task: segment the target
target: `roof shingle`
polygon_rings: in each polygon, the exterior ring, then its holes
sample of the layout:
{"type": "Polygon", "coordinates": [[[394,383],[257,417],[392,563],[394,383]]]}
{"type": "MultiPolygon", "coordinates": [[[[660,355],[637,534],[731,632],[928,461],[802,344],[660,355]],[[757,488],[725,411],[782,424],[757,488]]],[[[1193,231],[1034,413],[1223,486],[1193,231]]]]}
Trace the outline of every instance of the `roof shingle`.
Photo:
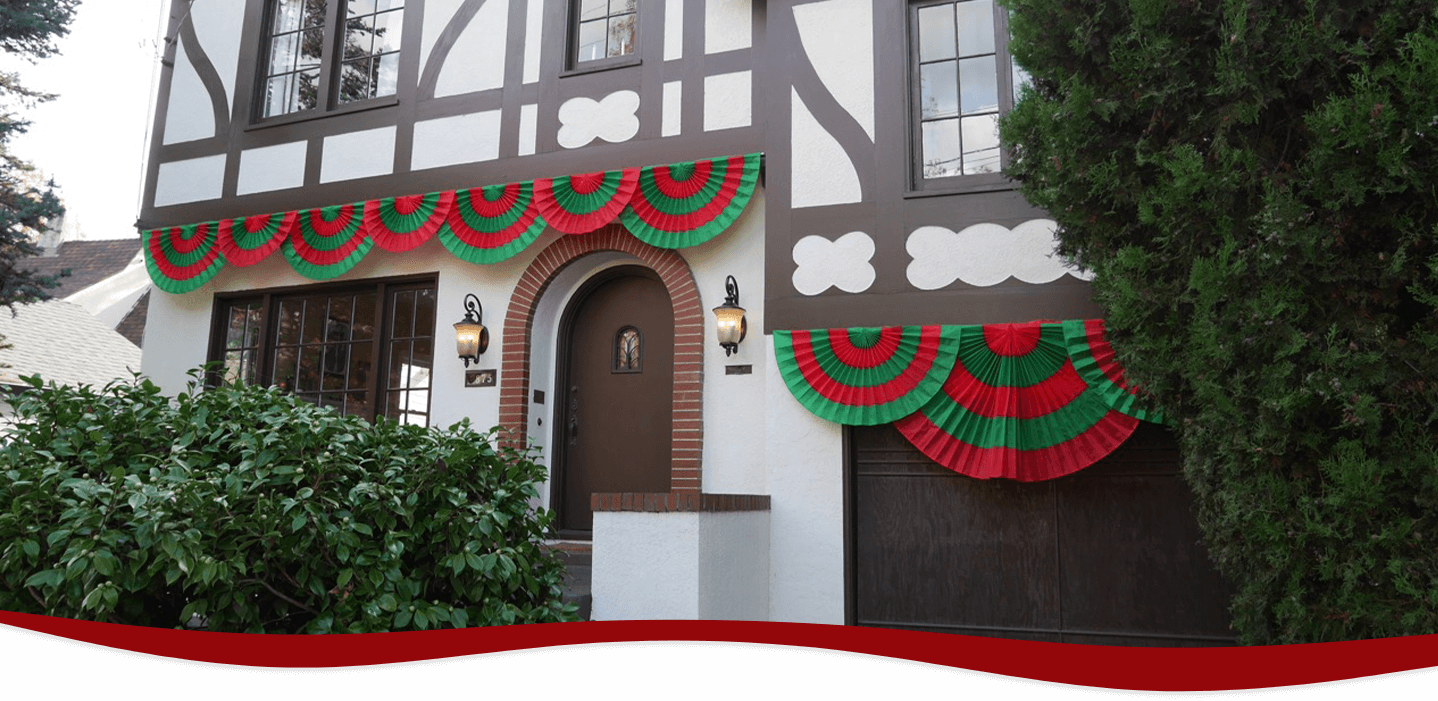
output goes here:
{"type": "Polygon", "coordinates": [[[72,272],[68,277],[60,278],[58,287],[49,291],[52,297],[59,299],[80,291],[123,270],[140,250],[141,240],[137,238],[94,241],[66,241],[60,244],[57,255],[52,257],[37,256],[19,261],[17,265],[18,269],[33,271],[42,275],[54,275],[67,268],[72,272]]]}

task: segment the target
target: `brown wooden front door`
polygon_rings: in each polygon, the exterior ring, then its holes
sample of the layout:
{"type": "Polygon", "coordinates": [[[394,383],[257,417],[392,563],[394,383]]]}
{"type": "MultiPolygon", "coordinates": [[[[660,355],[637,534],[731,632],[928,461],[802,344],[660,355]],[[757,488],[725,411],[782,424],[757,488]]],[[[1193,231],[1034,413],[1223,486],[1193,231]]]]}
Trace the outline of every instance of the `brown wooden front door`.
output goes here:
{"type": "Polygon", "coordinates": [[[654,493],[669,492],[672,436],[673,361],[673,308],[668,292],[657,276],[647,269],[626,267],[603,272],[576,294],[561,324],[560,383],[556,386],[560,420],[556,427],[556,485],[554,505],[559,513],[559,528],[562,536],[586,538],[592,530],[591,493],[635,492],[654,493]]]}
{"type": "Polygon", "coordinates": [[[1218,575],[1201,545],[1190,492],[1180,473],[1175,442],[1162,427],[1145,424],[1112,456],[1072,475],[1040,483],[968,479],[929,461],[890,426],[851,429],[850,618],[854,624],[1040,641],[1143,646],[1196,646],[1233,644],[1227,609],[1231,590],[1218,575]]]}

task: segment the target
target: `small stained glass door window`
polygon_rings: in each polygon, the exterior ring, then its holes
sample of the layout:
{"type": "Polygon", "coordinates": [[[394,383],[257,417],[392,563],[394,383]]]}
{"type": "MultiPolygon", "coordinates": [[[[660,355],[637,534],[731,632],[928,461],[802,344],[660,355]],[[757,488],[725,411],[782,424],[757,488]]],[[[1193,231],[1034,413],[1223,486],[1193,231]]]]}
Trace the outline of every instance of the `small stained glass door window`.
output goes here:
{"type": "Polygon", "coordinates": [[[642,337],[638,329],[632,326],[625,326],[616,333],[614,357],[612,372],[617,373],[637,373],[642,372],[642,337]]]}

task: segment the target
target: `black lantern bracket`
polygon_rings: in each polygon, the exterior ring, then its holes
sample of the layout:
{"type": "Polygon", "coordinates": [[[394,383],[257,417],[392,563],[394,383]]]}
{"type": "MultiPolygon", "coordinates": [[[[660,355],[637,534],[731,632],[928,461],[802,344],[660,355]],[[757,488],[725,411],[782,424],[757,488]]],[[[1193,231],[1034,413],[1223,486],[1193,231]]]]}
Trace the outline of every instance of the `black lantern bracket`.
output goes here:
{"type": "Polygon", "coordinates": [[[464,362],[466,369],[472,360],[478,362],[478,355],[482,355],[487,349],[489,344],[489,330],[483,326],[483,314],[482,303],[474,293],[467,293],[463,302],[465,310],[464,318],[456,327],[463,325],[478,325],[480,329],[475,356],[461,355],[460,357],[464,362]]]}

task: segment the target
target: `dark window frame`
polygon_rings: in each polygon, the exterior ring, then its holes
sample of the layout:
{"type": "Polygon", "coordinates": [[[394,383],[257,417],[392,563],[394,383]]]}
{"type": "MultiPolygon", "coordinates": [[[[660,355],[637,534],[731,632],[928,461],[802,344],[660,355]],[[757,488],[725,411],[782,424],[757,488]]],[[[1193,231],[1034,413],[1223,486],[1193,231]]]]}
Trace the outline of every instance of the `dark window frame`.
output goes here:
{"type": "MultiPolygon", "coordinates": [[[[324,32],[317,82],[320,93],[315,107],[268,116],[264,115],[266,93],[268,84],[272,45],[271,39],[277,0],[260,0],[263,4],[261,8],[259,34],[260,45],[255,73],[256,79],[250,113],[250,126],[255,127],[278,125],[396,105],[399,101],[397,87],[395,93],[345,102],[340,102],[338,73],[343,60],[344,24],[348,7],[348,0],[326,0],[324,32]]],[[[414,3],[406,1],[403,7],[398,9],[406,27],[411,21],[411,9],[414,3]]],[[[401,47],[395,54],[402,56],[405,52],[401,34],[401,47]]]]}
{"type": "Polygon", "coordinates": [[[611,364],[611,374],[642,374],[643,370],[644,346],[644,335],[642,331],[633,325],[625,325],[616,331],[613,347],[614,355],[611,364]],[[621,342],[626,332],[632,330],[635,334],[637,341],[635,352],[635,367],[623,367],[624,363],[621,362],[621,342]]]}
{"type": "MultiPolygon", "coordinates": [[[[1000,172],[927,178],[923,174],[923,135],[922,131],[919,41],[919,12],[922,8],[944,5],[954,5],[964,0],[912,0],[905,8],[905,34],[907,50],[908,100],[905,110],[905,125],[909,153],[906,197],[914,197],[1008,190],[1017,188],[1017,183],[1006,175],[1013,154],[1007,149],[1000,146],[1000,172]]],[[[1014,65],[1009,49],[1008,13],[998,1],[994,0],[992,6],[994,17],[994,50],[999,118],[1005,115],[1014,107],[1014,65]]]]}
{"type": "Polygon", "coordinates": [[[580,75],[641,64],[641,49],[643,17],[646,13],[645,8],[654,3],[641,1],[637,2],[634,14],[634,34],[633,51],[624,55],[580,61],[578,57],[579,47],[580,9],[582,0],[567,0],[565,12],[565,56],[564,69],[561,76],[580,75]]]}
{"type": "MultiPolygon", "coordinates": [[[[258,344],[258,359],[253,369],[258,383],[268,386],[273,377],[275,357],[278,353],[279,305],[283,301],[348,294],[376,293],[375,332],[371,339],[370,374],[364,390],[371,400],[368,414],[362,417],[372,422],[385,414],[388,396],[392,390],[387,386],[390,346],[396,337],[390,327],[395,295],[406,290],[428,289],[434,291],[438,303],[438,280],[435,274],[419,274],[330,283],[324,283],[216,293],[212,302],[212,317],[206,361],[224,363],[230,310],[243,305],[259,304],[260,314],[258,344]]],[[[412,412],[424,415],[427,424],[432,414],[435,362],[438,348],[432,346],[430,381],[423,411],[412,412]]],[[[224,382],[223,370],[207,375],[207,386],[218,386],[224,382]]],[[[436,314],[431,342],[437,345],[440,323],[436,314]]]]}

